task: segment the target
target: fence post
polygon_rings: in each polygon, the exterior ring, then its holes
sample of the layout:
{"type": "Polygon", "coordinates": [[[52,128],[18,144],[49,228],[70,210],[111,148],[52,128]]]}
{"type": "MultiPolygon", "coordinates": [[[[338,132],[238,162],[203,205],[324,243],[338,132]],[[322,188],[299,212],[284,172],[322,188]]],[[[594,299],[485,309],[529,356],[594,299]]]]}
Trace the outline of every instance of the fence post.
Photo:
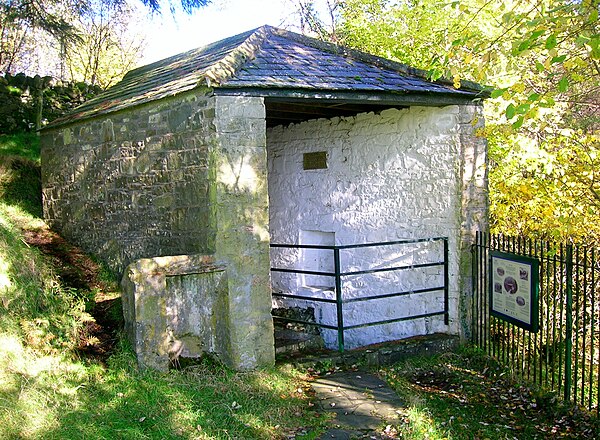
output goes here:
{"type": "Polygon", "coordinates": [[[564,397],[565,401],[569,401],[571,396],[572,377],[572,367],[573,323],[572,309],[573,303],[573,244],[567,244],[566,247],[566,329],[565,352],[565,380],[564,397]]]}
{"type": "Polygon", "coordinates": [[[338,349],[340,353],[344,353],[344,331],[343,308],[343,302],[341,282],[341,273],[340,252],[339,248],[335,247],[334,250],[334,261],[335,283],[336,304],[337,310],[337,326],[338,334],[337,338],[338,342],[338,349]]]}
{"type": "Polygon", "coordinates": [[[443,238],[444,248],[444,324],[449,326],[449,269],[448,267],[449,263],[448,261],[449,257],[449,249],[448,238],[443,238]]]}
{"type": "Polygon", "coordinates": [[[479,288],[477,276],[478,270],[477,247],[479,243],[479,235],[480,231],[476,231],[475,241],[471,246],[471,278],[472,294],[471,313],[472,323],[471,342],[477,345],[479,332],[478,324],[479,296],[479,288]]]}

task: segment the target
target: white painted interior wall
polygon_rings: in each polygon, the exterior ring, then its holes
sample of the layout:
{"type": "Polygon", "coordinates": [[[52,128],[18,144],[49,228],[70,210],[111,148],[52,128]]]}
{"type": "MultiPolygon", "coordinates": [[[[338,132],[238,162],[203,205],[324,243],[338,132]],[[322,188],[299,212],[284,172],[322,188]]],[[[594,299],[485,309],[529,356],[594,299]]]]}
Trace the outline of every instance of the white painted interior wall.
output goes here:
{"type": "MultiPolygon", "coordinates": [[[[449,270],[450,280],[450,326],[444,325],[442,316],[352,330],[346,333],[346,347],[350,348],[434,332],[458,333],[458,245],[461,221],[461,175],[459,106],[417,107],[385,110],[379,114],[366,113],[351,117],[315,120],[267,130],[267,141],[271,243],[341,245],[379,242],[413,238],[448,237],[450,246],[449,270]],[[327,152],[327,169],[303,170],[303,153],[327,152]]],[[[346,325],[382,320],[443,309],[443,291],[411,295],[398,298],[355,303],[345,306],[344,317],[346,325]]],[[[376,267],[438,261],[443,260],[443,246],[440,242],[416,245],[390,246],[376,250],[366,249],[342,252],[342,271],[367,269],[376,267]]],[[[441,267],[347,278],[342,286],[346,298],[443,285],[443,271],[441,267]]],[[[272,267],[318,269],[332,268],[333,252],[271,249],[272,267]]],[[[333,298],[333,289],[323,289],[313,286],[333,286],[332,278],[320,283],[312,276],[273,273],[272,279],[273,290],[333,298]]],[[[314,307],[317,322],[336,324],[336,305],[278,300],[276,306],[314,307]]],[[[336,333],[325,329],[322,334],[328,347],[337,348],[336,333]]]]}

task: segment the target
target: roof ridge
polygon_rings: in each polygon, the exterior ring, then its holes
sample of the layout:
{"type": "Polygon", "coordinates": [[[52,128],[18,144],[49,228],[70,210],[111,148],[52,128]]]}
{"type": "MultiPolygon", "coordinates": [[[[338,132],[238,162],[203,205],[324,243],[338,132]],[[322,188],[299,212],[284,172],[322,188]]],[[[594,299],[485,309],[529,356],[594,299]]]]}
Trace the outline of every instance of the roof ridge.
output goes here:
{"type": "Polygon", "coordinates": [[[244,64],[254,58],[257,52],[265,41],[273,34],[276,29],[268,25],[264,25],[256,29],[240,44],[206,70],[203,75],[207,86],[212,87],[216,87],[235,76],[236,74],[244,64]]]}

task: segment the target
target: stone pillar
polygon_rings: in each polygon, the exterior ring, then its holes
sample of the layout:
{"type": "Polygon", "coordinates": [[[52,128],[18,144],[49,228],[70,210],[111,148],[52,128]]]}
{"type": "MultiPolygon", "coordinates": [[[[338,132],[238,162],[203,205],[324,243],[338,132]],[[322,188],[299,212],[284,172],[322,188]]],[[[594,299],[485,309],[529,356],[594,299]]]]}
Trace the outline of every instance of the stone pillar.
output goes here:
{"type": "Polygon", "coordinates": [[[229,332],[231,348],[230,360],[233,367],[240,370],[272,365],[274,361],[274,337],[271,313],[270,265],[269,246],[270,242],[269,231],[265,109],[263,98],[216,96],[215,101],[215,118],[216,140],[211,159],[216,184],[212,200],[216,222],[215,253],[216,262],[227,267],[229,298],[229,332]]]}
{"type": "Polygon", "coordinates": [[[483,105],[462,105],[460,109],[459,117],[460,127],[461,159],[461,181],[462,185],[461,208],[461,231],[459,255],[459,268],[460,272],[459,287],[461,293],[459,307],[460,324],[459,329],[461,340],[467,340],[471,337],[472,315],[472,304],[474,289],[472,282],[472,266],[471,246],[475,241],[476,231],[486,231],[489,225],[488,212],[489,201],[488,196],[488,171],[487,140],[477,131],[484,127],[483,105]]]}

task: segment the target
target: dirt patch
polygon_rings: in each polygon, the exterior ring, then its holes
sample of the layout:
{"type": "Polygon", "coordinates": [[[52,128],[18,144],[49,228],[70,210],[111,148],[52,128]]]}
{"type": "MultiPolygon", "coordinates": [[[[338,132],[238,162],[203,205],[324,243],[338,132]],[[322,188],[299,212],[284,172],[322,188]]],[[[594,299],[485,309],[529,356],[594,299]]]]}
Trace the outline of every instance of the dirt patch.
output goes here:
{"type": "Polygon", "coordinates": [[[77,343],[77,352],[81,355],[105,362],[112,352],[118,338],[118,334],[123,327],[120,293],[116,284],[101,277],[102,267],[79,248],[73,245],[56,233],[46,228],[31,230],[24,230],[23,235],[26,243],[39,249],[48,259],[55,269],[63,287],[67,289],[72,289],[75,294],[83,296],[87,299],[87,311],[93,318],[86,322],[79,333],[77,343]]]}
{"type": "Polygon", "coordinates": [[[51,260],[64,286],[79,289],[83,289],[91,291],[95,288],[101,287],[101,283],[98,278],[98,273],[101,267],[82,251],[78,248],[72,245],[56,233],[46,228],[23,231],[24,239],[31,246],[35,246],[46,256],[51,260]]]}

